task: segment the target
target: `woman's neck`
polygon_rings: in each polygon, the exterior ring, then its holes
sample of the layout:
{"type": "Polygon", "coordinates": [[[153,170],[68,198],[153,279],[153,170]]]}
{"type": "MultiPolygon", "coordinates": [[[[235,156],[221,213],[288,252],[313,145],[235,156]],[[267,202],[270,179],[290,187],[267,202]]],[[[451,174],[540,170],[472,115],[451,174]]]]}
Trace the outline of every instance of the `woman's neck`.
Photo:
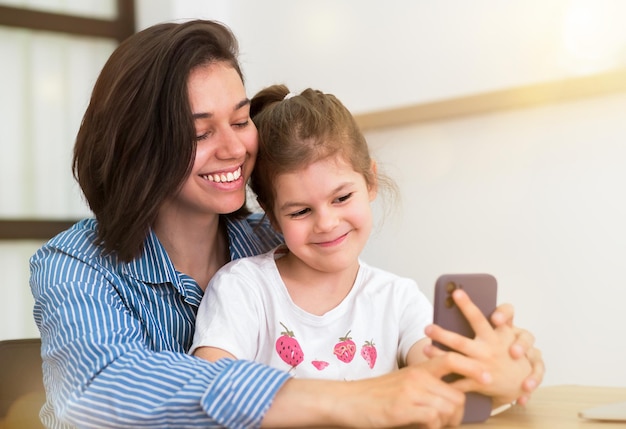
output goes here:
{"type": "Polygon", "coordinates": [[[176,270],[194,278],[200,287],[204,290],[215,273],[220,268],[229,260],[228,244],[226,235],[220,226],[219,214],[208,218],[196,219],[182,219],[178,217],[158,216],[153,228],[155,233],[167,252],[176,270]]]}

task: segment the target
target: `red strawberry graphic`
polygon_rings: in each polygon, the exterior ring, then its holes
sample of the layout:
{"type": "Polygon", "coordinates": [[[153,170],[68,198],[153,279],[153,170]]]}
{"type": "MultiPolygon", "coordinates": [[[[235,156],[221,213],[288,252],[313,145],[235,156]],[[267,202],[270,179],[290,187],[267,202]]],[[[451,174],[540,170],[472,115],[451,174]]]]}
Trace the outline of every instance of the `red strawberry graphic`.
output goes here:
{"type": "Polygon", "coordinates": [[[364,345],[362,346],[360,354],[365,360],[370,368],[373,368],[375,364],[377,356],[377,351],[374,344],[373,340],[371,341],[366,341],[364,345]]]}
{"type": "Polygon", "coordinates": [[[294,337],[294,333],[287,328],[281,321],[280,323],[286,331],[281,332],[281,336],[277,340],[275,346],[278,354],[282,360],[293,367],[295,367],[303,361],[304,354],[298,342],[294,337]]]}
{"type": "Polygon", "coordinates": [[[312,363],[312,365],[318,370],[320,371],[326,368],[329,364],[328,362],[319,360],[314,360],[310,362],[312,363]]]}
{"type": "Polygon", "coordinates": [[[349,335],[351,331],[347,331],[349,332],[343,337],[338,338],[341,341],[334,346],[334,353],[341,362],[347,363],[351,362],[355,356],[356,350],[356,346],[354,342],[349,335]]]}

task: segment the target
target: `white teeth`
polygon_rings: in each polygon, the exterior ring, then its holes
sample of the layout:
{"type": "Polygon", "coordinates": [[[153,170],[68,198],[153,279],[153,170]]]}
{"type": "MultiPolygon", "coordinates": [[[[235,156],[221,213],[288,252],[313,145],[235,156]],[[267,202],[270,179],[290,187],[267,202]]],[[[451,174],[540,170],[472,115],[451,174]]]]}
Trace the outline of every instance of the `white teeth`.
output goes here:
{"type": "Polygon", "coordinates": [[[212,175],[212,174],[202,176],[207,180],[218,183],[222,183],[233,182],[241,177],[241,168],[239,168],[233,172],[224,173],[212,175]]]}

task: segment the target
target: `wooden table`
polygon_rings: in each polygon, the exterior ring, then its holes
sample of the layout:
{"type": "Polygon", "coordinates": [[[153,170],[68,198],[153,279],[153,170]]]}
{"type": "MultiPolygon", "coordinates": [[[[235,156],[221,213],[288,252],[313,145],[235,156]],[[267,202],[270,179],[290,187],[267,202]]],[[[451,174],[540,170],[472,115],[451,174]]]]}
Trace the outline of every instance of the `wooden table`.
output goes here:
{"type": "Polygon", "coordinates": [[[578,415],[579,410],[614,402],[626,402],[626,387],[599,387],[566,385],[564,386],[554,386],[540,387],[533,395],[530,402],[524,407],[520,406],[514,406],[498,415],[492,417],[483,423],[463,425],[462,429],[495,428],[504,428],[508,429],[523,428],[560,429],[580,428],[585,429],[610,429],[619,427],[626,428],[626,422],[608,422],[582,419],[578,415]]]}

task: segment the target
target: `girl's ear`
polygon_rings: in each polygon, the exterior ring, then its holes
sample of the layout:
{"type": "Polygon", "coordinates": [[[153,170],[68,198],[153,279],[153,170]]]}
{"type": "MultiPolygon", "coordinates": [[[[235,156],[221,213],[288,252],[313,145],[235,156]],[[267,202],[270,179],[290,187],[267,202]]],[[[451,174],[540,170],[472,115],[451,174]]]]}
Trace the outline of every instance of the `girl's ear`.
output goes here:
{"type": "Polygon", "coordinates": [[[378,179],[377,166],[376,162],[372,159],[371,166],[371,171],[372,183],[368,186],[368,190],[370,202],[374,200],[376,198],[378,189],[378,179]]]}

